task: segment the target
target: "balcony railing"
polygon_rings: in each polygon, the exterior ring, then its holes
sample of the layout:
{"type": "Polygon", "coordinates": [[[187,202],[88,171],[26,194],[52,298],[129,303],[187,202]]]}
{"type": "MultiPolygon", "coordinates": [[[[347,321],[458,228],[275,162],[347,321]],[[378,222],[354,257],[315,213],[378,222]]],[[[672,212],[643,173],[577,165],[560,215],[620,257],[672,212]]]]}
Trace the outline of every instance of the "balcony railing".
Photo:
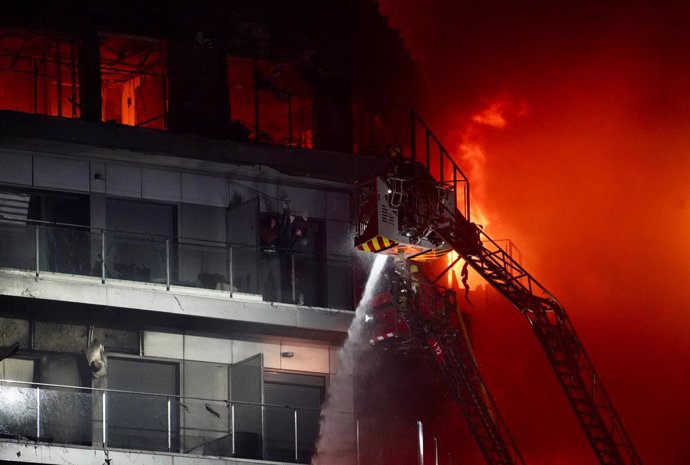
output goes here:
{"type": "Polygon", "coordinates": [[[260,295],[265,301],[352,310],[354,298],[353,293],[352,256],[332,255],[322,258],[306,253],[249,245],[145,234],[34,221],[11,221],[3,218],[0,222],[0,267],[31,271],[38,276],[46,272],[96,277],[104,284],[109,280],[124,280],[159,284],[169,291],[174,286],[208,289],[230,293],[242,293],[260,295]]]}
{"type": "MultiPolygon", "coordinates": [[[[5,380],[0,380],[0,438],[50,444],[86,446],[101,449],[120,449],[188,454],[197,456],[230,457],[290,463],[310,463],[319,433],[320,410],[303,407],[118,390],[5,380]]],[[[338,427],[325,436],[326,444],[322,460],[334,459],[359,464],[378,460],[382,452],[394,462],[408,462],[416,459],[420,463],[454,463],[448,444],[440,443],[433,430],[425,432],[422,422],[406,419],[393,423],[386,419],[367,416],[358,420],[350,412],[328,412],[329,421],[338,423],[338,427]],[[379,441],[381,429],[387,427],[388,442],[398,444],[394,450],[379,441]]]]}
{"type": "MultiPolygon", "coordinates": [[[[58,444],[190,454],[206,456],[236,457],[283,462],[309,463],[318,434],[320,411],[301,407],[171,395],[4,380],[0,380],[0,437],[5,438],[58,444]]],[[[352,422],[350,413],[348,417],[346,421],[352,422]]]]}

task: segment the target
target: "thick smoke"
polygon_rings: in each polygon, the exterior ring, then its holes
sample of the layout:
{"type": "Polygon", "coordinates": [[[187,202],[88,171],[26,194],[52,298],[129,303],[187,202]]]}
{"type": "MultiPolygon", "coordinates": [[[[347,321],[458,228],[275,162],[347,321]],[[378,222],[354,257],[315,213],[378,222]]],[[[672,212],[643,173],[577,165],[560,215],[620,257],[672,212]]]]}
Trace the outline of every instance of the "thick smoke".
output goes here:
{"type": "MultiPolygon", "coordinates": [[[[501,128],[484,130],[478,139],[484,154],[482,209],[491,220],[489,235],[512,238],[522,250],[528,268],[564,303],[644,461],[678,465],[690,464],[690,451],[684,439],[690,432],[690,372],[684,368],[690,359],[690,289],[685,282],[690,270],[690,223],[689,202],[690,66],[690,8],[679,2],[545,2],[382,0],[381,4],[421,62],[432,90],[423,111],[450,150],[466,142],[459,133],[477,113],[502,96],[527,104],[528,113],[501,128]]],[[[507,416],[529,464],[596,464],[525,322],[505,307],[474,314],[478,358],[500,405],[507,406],[507,416]]]]}

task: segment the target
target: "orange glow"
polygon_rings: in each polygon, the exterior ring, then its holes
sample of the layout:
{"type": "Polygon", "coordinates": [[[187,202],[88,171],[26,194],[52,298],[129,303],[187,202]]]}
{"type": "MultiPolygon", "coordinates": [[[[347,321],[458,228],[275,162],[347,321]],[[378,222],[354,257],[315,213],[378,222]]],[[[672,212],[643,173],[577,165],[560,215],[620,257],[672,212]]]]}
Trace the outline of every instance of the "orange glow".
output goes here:
{"type": "MultiPolygon", "coordinates": [[[[446,284],[449,288],[453,288],[458,294],[460,297],[464,292],[464,287],[462,283],[462,271],[465,261],[461,258],[448,272],[446,278],[446,284]]],[[[484,280],[470,268],[468,268],[468,285],[471,290],[477,289],[478,287],[487,284],[484,280]]],[[[457,252],[452,251],[447,255],[446,262],[446,266],[450,266],[458,257],[457,252]]]]}
{"type": "MultiPolygon", "coordinates": [[[[460,121],[468,121],[488,95],[522,96],[529,104],[529,114],[500,130],[486,126],[481,145],[486,155],[486,193],[479,205],[491,214],[490,235],[512,238],[525,254],[528,270],[564,303],[644,463],[689,464],[687,438],[690,421],[690,371],[682,369],[690,358],[690,292],[686,283],[690,267],[690,148],[690,89],[689,34],[690,6],[685,2],[604,2],[589,0],[550,6],[525,2],[497,7],[486,2],[415,2],[408,0],[380,0],[381,5],[426,70],[432,92],[427,95],[427,114],[438,114],[432,125],[445,141],[456,140],[460,121]]],[[[482,372],[529,465],[589,465],[597,462],[523,318],[494,294],[475,291],[473,316],[474,344],[482,372]]]]}
{"type": "MultiPolygon", "coordinates": [[[[528,269],[563,302],[644,462],[684,465],[688,463],[687,433],[690,422],[690,373],[682,368],[690,358],[690,293],[686,282],[690,266],[690,204],[688,135],[690,131],[690,65],[688,61],[690,5],[680,2],[598,2],[587,0],[570,4],[573,8],[533,6],[525,2],[514,8],[496,8],[481,2],[443,3],[381,0],[380,4],[402,30],[407,42],[428,73],[432,93],[427,96],[428,109],[438,115],[432,126],[446,141],[459,139],[457,121],[471,120],[487,96],[503,95],[520,96],[529,102],[529,114],[501,128],[485,124],[479,143],[486,156],[485,192],[481,200],[474,194],[472,203],[490,213],[489,234],[513,239],[525,254],[528,269]]],[[[527,464],[579,465],[597,462],[524,320],[495,295],[477,290],[473,315],[474,345],[489,387],[515,435],[527,464]]],[[[484,115],[473,123],[500,123],[500,118],[484,115]]],[[[480,188],[475,181],[473,194],[480,188]]]]}
{"type": "Polygon", "coordinates": [[[494,102],[486,109],[472,116],[471,120],[475,123],[496,128],[505,128],[507,124],[504,108],[502,104],[504,102],[494,102]]]}
{"type": "Polygon", "coordinates": [[[490,225],[491,221],[486,211],[487,191],[487,157],[486,148],[487,140],[497,131],[502,131],[509,127],[510,123],[526,116],[528,112],[528,105],[524,100],[511,98],[506,95],[501,95],[492,100],[481,110],[470,117],[468,122],[462,124],[462,129],[454,131],[455,147],[459,164],[469,179],[472,190],[471,208],[472,212],[472,221],[486,228],[490,225]]]}
{"type": "Polygon", "coordinates": [[[73,118],[79,117],[79,89],[75,42],[58,36],[6,31],[0,31],[0,109],[73,118]]]}
{"type": "Polygon", "coordinates": [[[230,56],[227,62],[231,118],[238,130],[237,134],[244,132],[247,140],[264,143],[307,148],[313,148],[313,102],[311,86],[299,73],[293,65],[262,60],[256,60],[230,56]]]}
{"type": "Polygon", "coordinates": [[[166,49],[163,41],[114,36],[102,36],[101,41],[102,117],[103,121],[135,126],[164,129],[166,125],[167,99],[166,64],[166,49]]]}
{"type": "Polygon", "coordinates": [[[486,227],[489,225],[490,221],[488,216],[484,211],[481,200],[485,197],[486,157],[485,151],[471,127],[462,132],[462,140],[457,146],[457,151],[460,155],[460,164],[470,181],[471,189],[471,220],[476,223],[486,227]]]}
{"type": "MultiPolygon", "coordinates": [[[[498,234],[503,235],[503,231],[496,232],[492,228],[496,222],[496,213],[492,212],[491,218],[486,211],[487,187],[487,155],[485,147],[487,137],[491,131],[504,130],[509,127],[510,122],[526,116],[528,111],[527,103],[523,100],[511,99],[505,95],[501,95],[488,103],[484,108],[471,116],[467,122],[462,125],[462,129],[454,132],[456,160],[469,179],[471,187],[471,220],[482,227],[494,237],[498,234]]],[[[464,260],[460,259],[449,272],[447,278],[447,284],[451,286],[459,284],[464,260]]],[[[470,270],[468,283],[472,290],[485,282],[475,273],[470,270]]],[[[447,266],[457,259],[457,254],[453,252],[447,256],[447,266]]]]}
{"type": "Polygon", "coordinates": [[[471,116],[471,121],[477,124],[499,129],[503,129],[507,127],[509,123],[509,118],[514,117],[524,117],[528,111],[528,107],[526,102],[521,100],[517,102],[504,95],[493,100],[486,108],[471,116]]]}

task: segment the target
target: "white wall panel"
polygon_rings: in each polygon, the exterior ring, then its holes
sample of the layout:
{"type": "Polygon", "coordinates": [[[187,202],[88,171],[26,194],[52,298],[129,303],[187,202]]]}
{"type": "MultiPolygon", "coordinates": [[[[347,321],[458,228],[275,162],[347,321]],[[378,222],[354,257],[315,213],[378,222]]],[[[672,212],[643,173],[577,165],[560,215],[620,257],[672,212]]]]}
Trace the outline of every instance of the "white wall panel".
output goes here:
{"type": "Polygon", "coordinates": [[[280,344],[260,343],[256,342],[235,340],[233,343],[233,363],[237,363],[259,353],[264,353],[264,366],[267,368],[279,369],[281,361],[280,350],[280,344]]]}
{"type": "Polygon", "coordinates": [[[40,187],[56,188],[83,191],[89,191],[90,187],[90,170],[89,163],[85,161],[38,156],[34,156],[34,185],[40,187]]]}
{"type": "Polygon", "coordinates": [[[149,169],[142,169],[142,197],[145,199],[176,202],[181,202],[181,176],[178,172],[149,169]]]}
{"type": "Polygon", "coordinates": [[[32,185],[32,157],[28,155],[8,152],[0,152],[0,182],[4,182],[16,184],[28,185],[32,185]]]}
{"type": "Polygon", "coordinates": [[[106,168],[106,190],[107,194],[112,195],[128,197],[141,198],[141,169],[136,167],[108,164],[106,168]]]}
{"type": "Polygon", "coordinates": [[[295,354],[292,358],[285,357],[281,357],[281,369],[289,370],[313,372],[320,373],[329,373],[329,347],[324,345],[309,344],[281,343],[281,352],[291,352],[295,354]]]}
{"type": "Polygon", "coordinates": [[[0,375],[1,379],[28,382],[32,382],[34,377],[34,360],[13,359],[9,358],[4,360],[0,361],[0,375]]]}
{"type": "Polygon", "coordinates": [[[214,362],[230,364],[232,361],[232,340],[213,338],[185,335],[184,340],[184,356],[185,360],[193,360],[209,362],[214,362]]]}
{"type": "Polygon", "coordinates": [[[183,336],[180,334],[165,333],[145,331],[144,334],[144,341],[143,343],[145,356],[178,359],[183,359],[183,336]]]}
{"type": "Polygon", "coordinates": [[[182,174],[182,202],[223,207],[227,207],[228,203],[228,186],[226,180],[222,178],[192,174],[182,174]]]}

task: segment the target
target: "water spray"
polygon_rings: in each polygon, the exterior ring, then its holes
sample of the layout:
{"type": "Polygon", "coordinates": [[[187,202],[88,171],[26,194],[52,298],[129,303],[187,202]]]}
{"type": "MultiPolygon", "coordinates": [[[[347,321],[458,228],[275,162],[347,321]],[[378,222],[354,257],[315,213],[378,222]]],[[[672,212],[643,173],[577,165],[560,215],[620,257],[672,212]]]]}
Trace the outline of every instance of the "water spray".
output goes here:
{"type": "Polygon", "coordinates": [[[352,403],[354,391],[353,378],[355,363],[360,352],[369,345],[367,340],[364,336],[365,318],[368,306],[385,266],[388,257],[384,255],[377,255],[372,266],[362,297],[356,309],[355,314],[348,332],[348,336],[339,352],[338,368],[331,381],[328,395],[322,412],[319,438],[316,444],[316,452],[312,460],[312,464],[335,465],[353,463],[352,458],[353,451],[356,450],[356,426],[352,409],[352,403]]]}

